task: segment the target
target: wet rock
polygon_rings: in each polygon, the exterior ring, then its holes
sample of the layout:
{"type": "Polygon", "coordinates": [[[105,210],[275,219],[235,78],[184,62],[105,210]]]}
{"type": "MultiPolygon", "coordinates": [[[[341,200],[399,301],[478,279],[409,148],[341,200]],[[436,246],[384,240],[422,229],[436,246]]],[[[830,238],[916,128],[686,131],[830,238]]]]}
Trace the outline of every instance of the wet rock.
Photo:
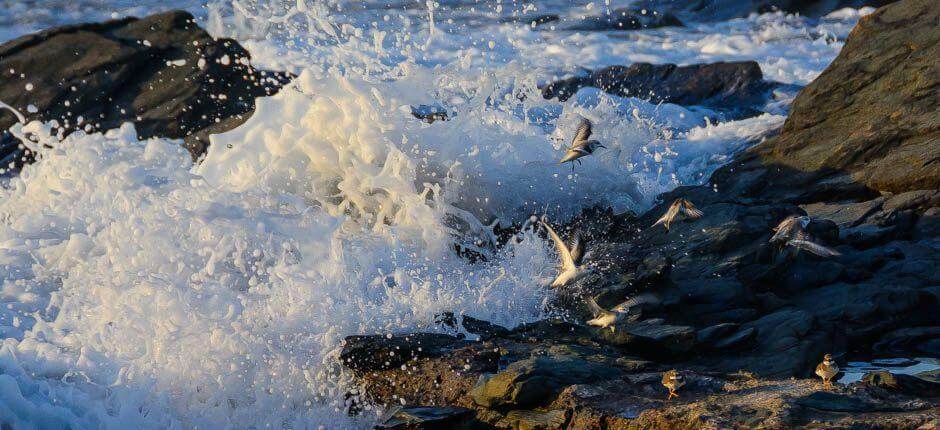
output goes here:
{"type": "Polygon", "coordinates": [[[440,356],[454,349],[464,343],[461,338],[444,334],[430,333],[417,333],[413,334],[390,336],[376,335],[350,336],[345,339],[345,344],[339,358],[347,367],[362,371],[384,370],[397,368],[404,364],[417,359],[440,356]]]}
{"type": "Polygon", "coordinates": [[[561,26],[560,29],[576,31],[604,31],[635,30],[666,27],[683,26],[682,22],[670,13],[644,9],[620,8],[599,15],[587,17],[573,24],[561,26]]]}
{"type": "Polygon", "coordinates": [[[462,327],[469,333],[478,335],[483,341],[495,337],[503,337],[509,335],[510,331],[504,327],[465,315],[462,318],[461,323],[462,327]]]}
{"type": "Polygon", "coordinates": [[[916,327],[904,328],[892,331],[882,336],[878,342],[874,344],[873,350],[884,353],[894,353],[916,351],[931,356],[940,356],[940,327],[916,327]]]}
{"type": "Polygon", "coordinates": [[[475,404],[489,408],[500,408],[507,407],[527,409],[547,403],[564,388],[570,385],[580,383],[589,383],[618,377],[620,373],[618,369],[607,365],[579,359],[571,356],[557,355],[559,356],[540,356],[514,362],[501,372],[482,378],[472,390],[471,396],[475,404]]]}
{"type": "Polygon", "coordinates": [[[819,183],[821,178],[838,178],[860,184],[874,190],[898,193],[917,190],[937,190],[940,185],[940,129],[935,126],[936,114],[940,104],[936,89],[940,84],[940,73],[936,73],[936,59],[940,53],[940,27],[936,26],[940,13],[934,0],[913,0],[893,3],[861,19],[848,38],[839,55],[821,75],[799,93],[792,105],[790,114],[779,136],[754,149],[765,164],[774,163],[812,174],[804,177],[780,176],[777,185],[790,187],[808,180],[819,183]]]}
{"type": "Polygon", "coordinates": [[[859,8],[867,6],[880,7],[892,2],[894,0],[700,0],[694,1],[672,0],[643,0],[632,4],[636,8],[659,8],[671,11],[683,19],[697,22],[720,21],[736,18],[745,18],[752,14],[758,14],[779,11],[813,17],[821,17],[829,13],[846,7],[859,8]]]}
{"type": "Polygon", "coordinates": [[[437,105],[419,105],[415,106],[411,106],[411,113],[416,118],[431,124],[437,121],[445,121],[449,119],[449,115],[447,111],[444,107],[437,105]]]}
{"type": "Polygon", "coordinates": [[[475,418],[475,412],[471,409],[456,407],[409,407],[397,409],[385,422],[373,427],[377,430],[429,430],[442,429],[469,430],[480,427],[475,418]]]}
{"type": "Polygon", "coordinates": [[[905,374],[896,374],[886,371],[878,371],[865,374],[862,378],[862,383],[872,386],[883,388],[892,391],[900,392],[911,396],[931,398],[940,397],[940,383],[905,374]]]}
{"type": "Polygon", "coordinates": [[[703,106],[726,113],[731,118],[742,118],[759,114],[758,108],[766,101],[774,84],[764,81],[760,66],[754,61],[739,62],[722,62],[681,66],[671,64],[655,65],[647,63],[637,63],[627,66],[611,66],[594,71],[588,75],[559,80],[548,84],[542,88],[542,96],[547,99],[557,98],[564,102],[583,87],[592,86],[621,97],[635,97],[655,103],[665,102],[688,106],[703,106]]]}
{"type": "Polygon", "coordinates": [[[534,28],[544,24],[556,22],[560,20],[560,16],[556,14],[528,14],[526,15],[509,17],[501,19],[501,22],[520,23],[527,25],[534,28]]]}
{"type": "Polygon", "coordinates": [[[659,321],[647,320],[639,322],[617,325],[613,331],[609,329],[597,329],[597,337],[604,343],[620,347],[642,356],[647,357],[662,358],[677,353],[689,352],[695,345],[696,338],[695,331],[692,327],[663,324],[659,321]]]}
{"type": "MultiPolygon", "coordinates": [[[[99,131],[116,128],[126,121],[134,122],[140,138],[154,137],[183,138],[194,158],[204,153],[208,144],[208,134],[228,131],[248,119],[255,107],[255,98],[275,94],[290,78],[289,74],[259,70],[250,66],[250,54],[234,40],[214,38],[197,26],[190,13],[174,11],[141,18],[128,18],[100,23],[61,27],[18,38],[0,46],[0,66],[5,76],[0,82],[0,99],[17,109],[29,119],[56,120],[66,134],[75,130],[99,131]],[[32,91],[23,90],[30,83],[32,91]]],[[[0,166],[19,165],[32,159],[5,138],[0,151],[0,166]]],[[[16,121],[8,111],[0,113],[0,130],[5,130],[16,121]]]]}

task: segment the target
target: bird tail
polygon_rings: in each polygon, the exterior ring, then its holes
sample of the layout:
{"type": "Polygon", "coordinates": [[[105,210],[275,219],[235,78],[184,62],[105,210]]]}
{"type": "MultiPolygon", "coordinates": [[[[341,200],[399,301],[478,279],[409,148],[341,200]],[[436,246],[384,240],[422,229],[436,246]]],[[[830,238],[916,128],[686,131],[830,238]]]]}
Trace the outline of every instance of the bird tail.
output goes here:
{"type": "Polygon", "coordinates": [[[592,315],[596,317],[603,314],[607,312],[602,308],[598,305],[594,298],[590,296],[587,296],[586,302],[592,314],[592,315]]]}

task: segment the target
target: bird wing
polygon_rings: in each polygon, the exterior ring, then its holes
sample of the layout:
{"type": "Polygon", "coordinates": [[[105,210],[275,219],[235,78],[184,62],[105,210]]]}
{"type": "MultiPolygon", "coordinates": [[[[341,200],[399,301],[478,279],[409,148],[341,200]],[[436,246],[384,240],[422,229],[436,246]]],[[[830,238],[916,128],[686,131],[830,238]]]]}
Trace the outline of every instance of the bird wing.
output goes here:
{"type": "Polygon", "coordinates": [[[609,313],[609,312],[600,307],[592,296],[588,296],[586,301],[591,313],[595,317],[609,313]]]}
{"type": "Polygon", "coordinates": [[[562,270],[572,269],[576,267],[571,253],[567,247],[550,225],[548,225],[543,219],[542,224],[547,230],[556,247],[562,262],[562,270]]]}
{"type": "Polygon", "coordinates": [[[829,257],[841,255],[838,251],[808,240],[794,239],[788,242],[789,245],[806,250],[822,257],[829,257]]]}
{"type": "Polygon", "coordinates": [[[679,206],[673,203],[668,209],[664,215],[658,220],[654,223],[653,227],[654,226],[665,223],[671,223],[675,218],[679,211],[679,206]]]}
{"type": "Polygon", "coordinates": [[[579,233],[575,233],[572,241],[571,250],[571,254],[572,260],[575,265],[581,265],[585,252],[585,242],[581,237],[579,233]]]}
{"type": "Polygon", "coordinates": [[[571,146],[573,147],[577,146],[581,142],[585,141],[592,135],[592,123],[587,119],[582,117],[575,134],[572,140],[571,146]]]}
{"type": "Polygon", "coordinates": [[[773,229],[776,233],[770,238],[770,242],[775,242],[782,241],[788,239],[791,232],[796,223],[797,217],[791,216],[785,219],[773,229]]]}
{"type": "Polygon", "coordinates": [[[701,210],[697,209],[692,203],[687,200],[683,199],[680,204],[679,211],[683,213],[687,217],[694,220],[701,218],[704,214],[701,210]]]}

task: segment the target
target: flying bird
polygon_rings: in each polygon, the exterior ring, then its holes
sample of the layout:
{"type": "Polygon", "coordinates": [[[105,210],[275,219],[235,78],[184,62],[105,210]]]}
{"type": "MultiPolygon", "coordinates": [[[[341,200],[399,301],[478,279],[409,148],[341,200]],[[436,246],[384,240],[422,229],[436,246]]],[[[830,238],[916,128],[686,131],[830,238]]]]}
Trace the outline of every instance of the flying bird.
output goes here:
{"type": "Polygon", "coordinates": [[[823,379],[823,389],[829,389],[832,387],[831,383],[831,379],[835,377],[839,373],[840,369],[837,364],[833,360],[831,354],[825,354],[823,361],[816,367],[815,374],[819,376],[823,379]]]}
{"type": "Polygon", "coordinates": [[[805,250],[822,257],[829,257],[841,255],[838,251],[820,244],[808,231],[807,228],[811,221],[810,216],[790,216],[785,219],[774,229],[775,233],[771,238],[770,242],[778,245],[784,247],[788,246],[805,250]]]}
{"type": "Polygon", "coordinates": [[[590,270],[581,264],[585,253],[585,241],[580,238],[580,235],[575,234],[570,248],[566,245],[548,223],[542,218],[541,223],[546,229],[549,235],[554,243],[561,260],[559,267],[559,273],[555,279],[551,284],[551,288],[561,287],[580,278],[590,270]]]}
{"type": "Polygon", "coordinates": [[[701,210],[697,209],[690,201],[682,198],[678,198],[673,202],[664,215],[655,222],[652,227],[663,224],[667,232],[668,231],[672,223],[688,219],[689,220],[695,220],[701,218],[704,214],[701,210]]]}
{"type": "Polygon", "coordinates": [[[662,379],[662,385],[664,386],[669,390],[669,394],[667,400],[671,399],[674,397],[679,397],[676,391],[685,384],[684,377],[676,370],[671,370],[664,373],[662,379]]]}
{"type": "Polygon", "coordinates": [[[570,146],[562,158],[558,163],[572,162],[572,170],[574,167],[573,161],[577,161],[581,164],[580,158],[592,154],[598,148],[607,148],[596,140],[589,140],[592,133],[592,123],[587,119],[582,117],[579,125],[573,138],[570,146]]]}
{"type": "Polygon", "coordinates": [[[639,312],[636,306],[644,300],[636,300],[642,296],[633,298],[618,305],[610,310],[605,310],[599,306],[593,297],[587,296],[587,304],[592,314],[593,319],[586,321],[588,325],[604,328],[610,327],[611,331],[615,332],[615,325],[621,321],[635,321],[640,317],[639,312]]]}

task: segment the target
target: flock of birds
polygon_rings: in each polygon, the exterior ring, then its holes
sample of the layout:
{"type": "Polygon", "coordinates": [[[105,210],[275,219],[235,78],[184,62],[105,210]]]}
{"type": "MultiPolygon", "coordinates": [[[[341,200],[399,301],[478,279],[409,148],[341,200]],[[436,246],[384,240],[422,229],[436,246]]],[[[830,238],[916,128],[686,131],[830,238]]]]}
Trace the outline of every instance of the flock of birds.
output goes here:
{"type": "MultiPolygon", "coordinates": [[[[576,231],[569,247],[543,217],[541,223],[554,243],[560,260],[557,275],[550,285],[551,288],[561,288],[580,279],[595,270],[585,264],[586,242],[576,231]]],[[[777,246],[779,250],[792,249],[797,252],[804,250],[825,258],[841,255],[838,251],[821,244],[808,230],[811,220],[810,216],[789,216],[776,226],[769,242],[777,246]]],[[[602,308],[591,295],[586,298],[587,305],[593,317],[585,323],[601,329],[610,328],[613,333],[617,325],[626,322],[635,322],[639,317],[638,306],[657,300],[653,294],[642,294],[631,298],[609,310],[602,308]]],[[[559,163],[571,162],[574,169],[574,162],[582,163],[581,158],[592,154],[599,148],[607,148],[598,141],[591,139],[593,124],[587,119],[582,117],[570,145],[559,163]]],[[[668,233],[672,224],[684,221],[694,221],[703,217],[704,213],[688,200],[678,197],[667,210],[650,228],[662,225],[668,233]]],[[[830,354],[826,354],[822,363],[817,366],[815,373],[823,379],[823,389],[831,389],[831,380],[838,374],[839,369],[830,354]]],[[[662,385],[669,390],[668,399],[678,396],[677,390],[685,384],[684,376],[677,370],[671,370],[663,374],[662,385]]]]}

